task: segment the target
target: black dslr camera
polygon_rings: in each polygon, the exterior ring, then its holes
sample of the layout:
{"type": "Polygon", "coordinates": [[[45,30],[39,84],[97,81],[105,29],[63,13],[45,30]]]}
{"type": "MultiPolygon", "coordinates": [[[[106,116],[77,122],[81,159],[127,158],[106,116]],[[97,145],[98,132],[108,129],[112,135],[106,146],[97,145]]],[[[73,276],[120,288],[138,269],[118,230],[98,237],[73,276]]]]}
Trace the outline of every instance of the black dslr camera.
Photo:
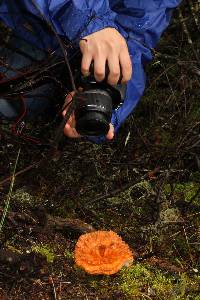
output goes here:
{"type": "Polygon", "coordinates": [[[106,135],[108,132],[112,114],[112,110],[117,108],[122,102],[125,96],[126,88],[126,84],[120,84],[121,77],[118,84],[114,86],[112,86],[107,83],[107,79],[109,71],[108,67],[106,65],[106,74],[105,79],[101,82],[96,82],[93,73],[94,73],[92,65],[90,75],[87,77],[83,77],[80,72],[80,69],[75,71],[75,77],[78,81],[77,83],[82,89],[82,91],[76,95],[75,94],[76,107],[74,112],[76,121],[76,129],[79,134],[83,136],[99,136],[106,135]]]}
{"type": "MultiPolygon", "coordinates": [[[[81,60],[82,58],[79,50],[69,60],[73,75],[76,87],[81,87],[81,92],[76,93],[75,97],[75,107],[74,111],[76,122],[76,129],[79,134],[83,136],[103,136],[108,133],[113,109],[116,109],[122,102],[125,96],[126,89],[126,85],[120,84],[121,80],[120,77],[119,84],[112,86],[107,83],[107,79],[109,72],[108,66],[107,65],[105,79],[101,82],[95,82],[93,66],[91,68],[89,77],[83,77],[80,70],[81,60]]],[[[7,79],[1,82],[1,93],[0,97],[4,98],[6,96],[11,93],[11,86],[12,88],[13,97],[17,94],[25,94],[27,107],[31,112],[31,105],[36,106],[36,101],[29,101],[28,94],[29,92],[33,92],[42,86],[46,89],[50,86],[49,91],[52,91],[52,95],[47,94],[43,95],[43,91],[38,92],[43,97],[55,98],[55,95],[60,95],[63,101],[63,96],[66,92],[66,88],[72,90],[71,82],[66,74],[67,68],[60,58],[45,69],[45,64],[41,71],[41,64],[36,64],[34,68],[17,76],[13,79],[7,79]],[[54,83],[60,83],[57,85],[54,83]],[[61,86],[62,92],[60,89],[61,86]]],[[[15,118],[20,115],[23,108],[22,101],[18,99],[18,100],[12,102],[12,114],[15,118]]],[[[38,100],[38,103],[44,103],[43,100],[38,100]]],[[[9,102],[3,100],[8,107],[9,102]]],[[[37,93],[36,94],[35,100],[37,100],[37,93]]]]}

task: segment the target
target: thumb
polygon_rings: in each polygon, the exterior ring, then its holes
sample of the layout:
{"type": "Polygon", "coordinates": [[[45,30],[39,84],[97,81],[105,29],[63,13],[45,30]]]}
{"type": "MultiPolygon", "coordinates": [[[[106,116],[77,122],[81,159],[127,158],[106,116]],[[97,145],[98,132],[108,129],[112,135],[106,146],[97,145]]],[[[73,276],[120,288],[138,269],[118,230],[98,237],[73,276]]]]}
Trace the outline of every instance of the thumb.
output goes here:
{"type": "Polygon", "coordinates": [[[110,128],[106,136],[106,137],[108,140],[112,140],[114,136],[114,128],[112,124],[110,122],[110,128]]]}

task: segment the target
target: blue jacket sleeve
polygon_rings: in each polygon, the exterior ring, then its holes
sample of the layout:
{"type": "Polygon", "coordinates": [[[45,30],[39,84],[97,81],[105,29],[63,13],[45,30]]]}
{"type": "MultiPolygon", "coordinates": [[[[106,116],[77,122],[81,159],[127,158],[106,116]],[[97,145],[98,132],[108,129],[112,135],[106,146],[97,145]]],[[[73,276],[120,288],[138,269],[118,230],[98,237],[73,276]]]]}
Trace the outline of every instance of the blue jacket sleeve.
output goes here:
{"type": "Polygon", "coordinates": [[[116,131],[134,109],[138,102],[144,91],[146,79],[144,69],[145,64],[152,59],[151,49],[155,47],[163,32],[169,24],[173,9],[180,4],[181,0],[156,0],[120,1],[116,4],[117,1],[111,0],[112,9],[116,12],[117,15],[115,21],[119,31],[123,34],[127,41],[133,67],[133,74],[132,79],[128,82],[126,96],[122,106],[113,112],[112,122],[116,131]]]}
{"type": "MultiPolygon", "coordinates": [[[[73,41],[77,40],[78,41],[83,37],[107,27],[112,27],[117,29],[115,22],[116,13],[110,9],[109,0],[102,0],[98,1],[94,0],[53,0],[49,1],[43,0],[36,0],[34,1],[49,21],[51,21],[56,29],[58,34],[62,35],[73,41]]],[[[23,0],[27,3],[29,1],[23,0]]]]}
{"type": "MultiPolygon", "coordinates": [[[[34,40],[34,37],[29,37],[30,33],[27,33],[24,29],[25,19],[29,22],[32,20],[32,16],[35,16],[39,19],[43,19],[46,21],[51,23],[58,34],[71,41],[78,43],[82,37],[83,37],[107,27],[112,27],[117,29],[115,22],[116,13],[110,9],[109,0],[101,0],[99,1],[93,0],[23,0],[16,1],[10,0],[2,0],[0,3],[0,20],[1,20],[28,40],[34,40]]],[[[35,30],[35,24],[37,27],[37,22],[32,22],[35,30]]],[[[46,39],[45,34],[40,32],[44,39],[46,39]]],[[[41,27],[41,30],[37,30],[37,32],[43,30],[41,27]]]]}

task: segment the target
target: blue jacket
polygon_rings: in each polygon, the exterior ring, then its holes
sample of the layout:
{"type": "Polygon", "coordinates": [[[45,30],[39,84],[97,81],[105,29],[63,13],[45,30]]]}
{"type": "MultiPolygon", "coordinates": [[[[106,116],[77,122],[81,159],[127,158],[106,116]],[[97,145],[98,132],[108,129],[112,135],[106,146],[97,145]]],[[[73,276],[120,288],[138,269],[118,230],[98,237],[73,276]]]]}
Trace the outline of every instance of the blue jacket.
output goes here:
{"type": "Polygon", "coordinates": [[[133,69],[133,74],[132,78],[128,83],[126,95],[123,105],[113,112],[112,121],[116,131],[133,110],[144,92],[145,84],[144,64],[152,59],[151,49],[155,47],[162,33],[168,25],[170,21],[171,14],[174,8],[178,6],[181,0],[32,0],[0,0],[0,19],[10,27],[15,29],[16,33],[32,43],[37,43],[38,46],[44,49],[52,49],[57,47],[56,42],[52,37],[48,30],[48,26],[41,26],[42,21],[51,22],[56,32],[61,36],[77,45],[81,38],[92,33],[107,27],[112,27],[117,29],[125,38],[127,42],[132,61],[133,69]],[[33,3],[36,3],[37,9],[33,3]]]}

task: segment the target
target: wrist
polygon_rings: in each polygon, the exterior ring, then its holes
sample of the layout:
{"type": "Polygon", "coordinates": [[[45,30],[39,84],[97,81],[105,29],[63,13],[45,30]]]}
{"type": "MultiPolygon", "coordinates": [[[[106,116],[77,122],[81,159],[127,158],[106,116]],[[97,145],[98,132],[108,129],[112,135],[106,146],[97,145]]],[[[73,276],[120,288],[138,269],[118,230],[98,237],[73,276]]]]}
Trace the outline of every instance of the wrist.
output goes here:
{"type": "Polygon", "coordinates": [[[96,32],[106,28],[115,28],[118,32],[118,28],[113,19],[113,15],[114,13],[111,15],[107,13],[103,16],[99,16],[95,15],[91,18],[84,30],[82,32],[80,36],[80,40],[89,35],[96,32]]]}

